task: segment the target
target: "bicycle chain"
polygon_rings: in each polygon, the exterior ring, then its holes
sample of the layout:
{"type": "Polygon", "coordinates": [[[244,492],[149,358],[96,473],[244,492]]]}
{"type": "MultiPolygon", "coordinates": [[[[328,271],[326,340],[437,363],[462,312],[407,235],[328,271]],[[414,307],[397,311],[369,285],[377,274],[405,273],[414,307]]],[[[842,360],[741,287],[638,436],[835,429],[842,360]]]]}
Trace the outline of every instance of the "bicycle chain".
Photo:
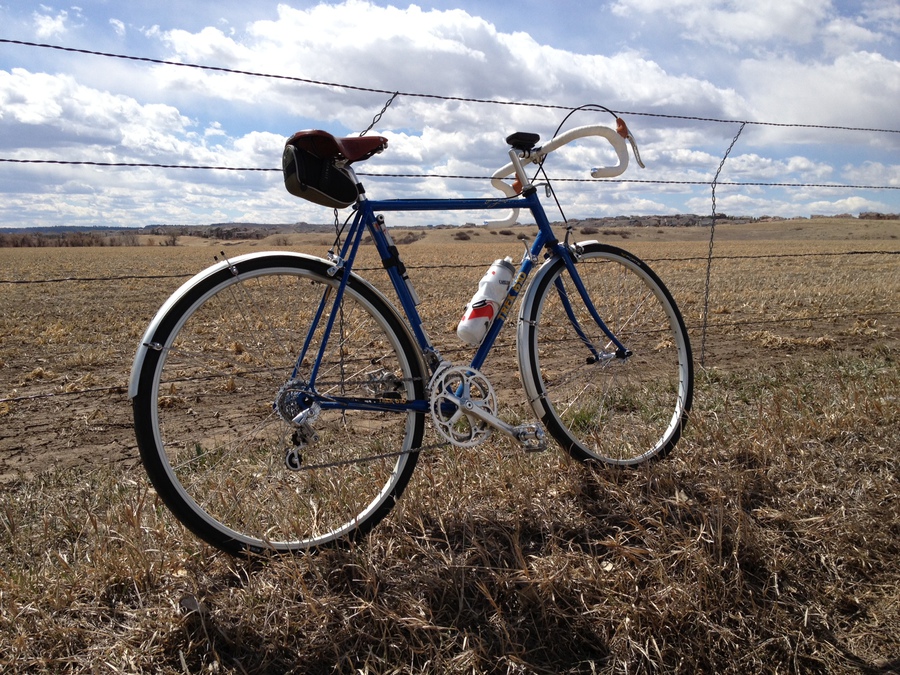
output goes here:
{"type": "Polygon", "coordinates": [[[415,453],[421,453],[430,450],[451,445],[449,442],[439,442],[428,445],[421,446],[404,451],[400,451],[368,456],[359,458],[320,463],[311,465],[302,465],[292,471],[304,471],[334,468],[384,459],[403,456],[415,453]]]}
{"type": "MultiPolygon", "coordinates": [[[[385,453],[350,459],[306,465],[299,464],[293,471],[304,471],[333,468],[398,457],[414,453],[419,453],[455,445],[447,440],[444,440],[403,451],[385,453]]],[[[346,386],[346,382],[326,382],[316,383],[325,386],[346,386]]],[[[421,377],[413,378],[398,378],[398,381],[407,382],[426,381],[421,377]]],[[[359,385],[366,386],[361,381],[359,385]]],[[[384,400],[388,402],[393,402],[389,399],[384,400]]]]}

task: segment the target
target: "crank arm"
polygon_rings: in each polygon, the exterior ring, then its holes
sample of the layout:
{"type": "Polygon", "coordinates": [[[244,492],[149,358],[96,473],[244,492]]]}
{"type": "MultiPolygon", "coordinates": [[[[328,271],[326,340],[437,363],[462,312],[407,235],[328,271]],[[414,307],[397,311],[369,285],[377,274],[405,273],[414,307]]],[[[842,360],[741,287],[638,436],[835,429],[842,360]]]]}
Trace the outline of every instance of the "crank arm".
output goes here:
{"type": "Polygon", "coordinates": [[[458,406],[463,413],[475,417],[501,432],[507,435],[520,444],[528,451],[540,451],[546,449],[546,444],[543,431],[539,425],[531,424],[516,426],[508,424],[499,418],[474,404],[470,399],[458,397],[448,393],[444,396],[451,402],[458,406]]]}
{"type": "Polygon", "coordinates": [[[515,427],[506,423],[497,417],[477,406],[470,400],[466,398],[461,398],[448,393],[444,397],[456,405],[464,414],[473,416],[486,423],[498,430],[516,439],[516,432],[515,427]]]}

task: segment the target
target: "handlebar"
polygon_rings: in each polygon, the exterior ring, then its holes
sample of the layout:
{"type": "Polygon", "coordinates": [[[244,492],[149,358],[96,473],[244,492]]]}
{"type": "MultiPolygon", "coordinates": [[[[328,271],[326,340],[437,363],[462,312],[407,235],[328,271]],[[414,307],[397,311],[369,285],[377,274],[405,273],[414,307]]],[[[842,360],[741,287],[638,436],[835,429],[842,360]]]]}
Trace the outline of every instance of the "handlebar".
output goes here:
{"type": "MultiPolygon", "coordinates": [[[[492,175],[491,184],[508,197],[515,197],[530,182],[524,172],[524,167],[532,163],[539,163],[550,153],[575,140],[589,136],[599,136],[609,141],[616,153],[618,164],[610,166],[591,169],[591,176],[595,178],[615,177],[621,174],[627,169],[629,160],[627,146],[625,142],[626,138],[630,141],[638,164],[643,168],[634,140],[623,121],[618,119],[618,131],[602,125],[591,125],[574,128],[555,137],[543,146],[528,151],[510,150],[511,162],[499,169],[492,175]],[[518,186],[506,183],[502,179],[516,173],[518,186]]],[[[519,209],[512,209],[504,220],[488,221],[484,224],[502,226],[514,224],[517,220],[519,209]]]]}

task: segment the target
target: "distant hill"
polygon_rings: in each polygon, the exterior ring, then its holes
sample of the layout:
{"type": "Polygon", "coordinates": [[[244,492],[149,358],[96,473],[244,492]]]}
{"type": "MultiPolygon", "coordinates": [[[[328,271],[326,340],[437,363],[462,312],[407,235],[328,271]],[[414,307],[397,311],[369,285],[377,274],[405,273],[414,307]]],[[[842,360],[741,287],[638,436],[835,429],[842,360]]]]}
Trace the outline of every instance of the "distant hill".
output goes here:
{"type": "Polygon", "coordinates": [[[102,226],[91,227],[85,226],[23,227],[0,228],[0,233],[9,234],[28,234],[61,235],[69,233],[125,234],[156,234],[176,232],[180,234],[199,236],[207,236],[206,233],[212,230],[228,232],[247,231],[256,231],[268,234],[299,232],[333,232],[333,225],[300,222],[291,224],[245,223],[217,223],[205,225],[155,224],[137,228],[102,226]]]}
{"type": "MultiPolygon", "coordinates": [[[[119,235],[136,234],[194,236],[222,239],[259,239],[272,234],[322,232],[333,232],[334,224],[301,222],[293,223],[260,223],[226,222],[201,225],[167,224],[153,224],[138,228],[66,226],[50,227],[24,227],[0,228],[1,234],[37,234],[53,236],[84,232],[105,235],[119,235]]],[[[573,226],[606,228],[619,226],[638,227],[682,227],[709,226],[712,222],[712,215],[682,214],[623,216],[575,219],[569,221],[573,226]]],[[[900,220],[900,214],[869,212],[863,212],[857,216],[842,214],[833,216],[815,215],[811,218],[857,218],[861,220],[900,220]]],[[[717,214],[716,219],[733,223],[770,222],[791,219],[777,216],[732,216],[717,214]]],[[[473,227],[472,223],[460,223],[439,226],[442,227],[473,227]]],[[[434,226],[421,226],[422,230],[434,226]]],[[[419,229],[404,226],[404,229],[419,229]]]]}

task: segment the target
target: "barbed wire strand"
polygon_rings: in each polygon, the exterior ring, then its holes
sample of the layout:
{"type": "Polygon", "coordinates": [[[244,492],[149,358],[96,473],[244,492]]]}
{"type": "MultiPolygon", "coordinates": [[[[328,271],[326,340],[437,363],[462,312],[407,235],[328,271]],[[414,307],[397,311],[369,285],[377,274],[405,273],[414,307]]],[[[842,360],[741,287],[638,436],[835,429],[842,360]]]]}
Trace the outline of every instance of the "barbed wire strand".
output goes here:
{"type": "MultiPolygon", "coordinates": [[[[139,280],[157,280],[187,278],[193,276],[195,272],[152,275],[129,275],[94,277],[61,277],[42,279],[0,279],[0,284],[18,285],[95,282],[105,282],[139,280]]],[[[716,256],[715,261],[744,260],[826,257],[867,256],[899,256],[900,251],[855,250],[855,251],[787,254],[747,255],[736,255],[716,256]]],[[[407,270],[472,269],[483,269],[487,262],[474,262],[476,263],[406,264],[407,270]]],[[[708,262],[708,255],[702,256],[642,258],[645,263],[663,263],[708,262]]],[[[384,269],[380,266],[354,266],[354,272],[378,272],[384,269]]],[[[13,246],[5,248],[42,248],[39,246],[13,246]]],[[[74,248],[90,248],[88,247],[70,247],[74,248]]]]}
{"type": "MultiPolygon", "coordinates": [[[[883,311],[863,314],[855,312],[836,314],[825,314],[808,317],[796,317],[776,319],[750,319],[738,321],[731,321],[715,322],[710,325],[711,330],[752,326],[780,325],[812,321],[835,321],[847,319],[864,320],[872,318],[895,317],[900,317],[900,312],[883,311]]],[[[0,398],[0,404],[6,404],[65,397],[75,397],[81,395],[90,395],[107,393],[120,394],[126,394],[128,389],[127,384],[86,388],[69,391],[44,392],[17,396],[11,396],[0,398]]],[[[464,347],[441,350],[443,354],[448,355],[467,352],[471,354],[471,349],[464,347]]],[[[498,347],[515,348],[514,340],[509,340],[502,344],[498,343],[498,347]]],[[[688,329],[693,330],[692,326],[688,325],[688,329]]]]}
{"type": "MultiPolygon", "coordinates": [[[[76,160],[0,158],[0,163],[39,164],[107,167],[116,168],[146,168],[231,171],[238,172],[282,172],[283,168],[245,167],[233,167],[218,165],[195,165],[136,162],[106,162],[87,160],[76,160]]],[[[718,181],[718,186],[851,189],[882,190],[900,190],[900,185],[879,185],[820,183],[788,183],[745,181],[718,181]]],[[[711,186],[713,181],[693,180],[622,179],[567,178],[553,178],[554,182],[579,183],[624,183],[646,184],[711,186]]],[[[386,173],[356,172],[356,176],[370,178],[389,178],[483,180],[490,180],[492,176],[482,175],[443,174],[429,173],[386,173]]]]}
{"type": "MultiPolygon", "coordinates": [[[[12,39],[0,38],[0,44],[7,44],[45,49],[169,66],[297,82],[319,86],[390,95],[392,100],[397,96],[497,105],[529,107],[556,110],[571,110],[572,106],[556,104],[464,97],[415,92],[404,92],[284,75],[207,65],[106,52],[12,39]]],[[[808,128],[881,133],[900,133],[900,129],[889,129],[801,123],[789,123],[743,120],[723,119],[711,117],[657,113],[642,111],[615,111],[621,115],[628,115],[729,124],[737,123],[786,128],[808,128]]]]}

